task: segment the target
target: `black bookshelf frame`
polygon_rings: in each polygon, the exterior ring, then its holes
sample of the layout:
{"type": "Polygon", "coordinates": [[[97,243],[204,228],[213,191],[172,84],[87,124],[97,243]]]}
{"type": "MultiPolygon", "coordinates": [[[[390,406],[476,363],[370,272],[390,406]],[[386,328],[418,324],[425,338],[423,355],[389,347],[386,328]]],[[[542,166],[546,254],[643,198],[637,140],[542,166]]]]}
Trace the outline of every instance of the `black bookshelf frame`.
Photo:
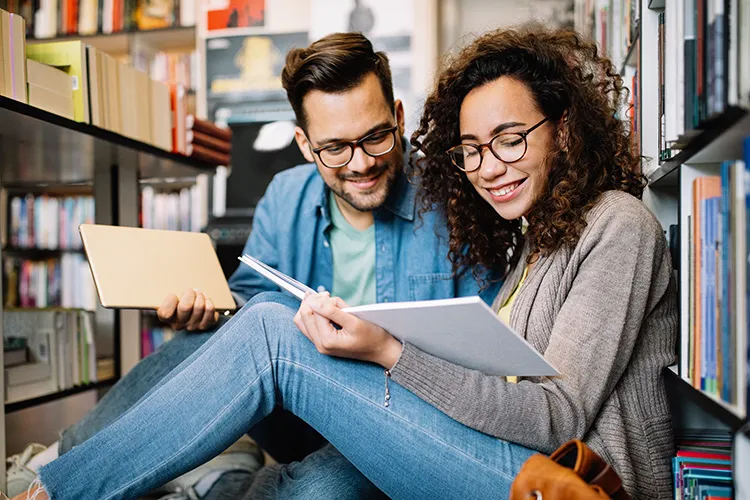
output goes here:
{"type": "MultiPolygon", "coordinates": [[[[710,146],[717,142],[730,131],[743,132],[750,136],[750,126],[745,129],[744,125],[750,115],[749,111],[737,106],[730,106],[720,115],[702,125],[700,130],[687,133],[690,137],[683,149],[669,160],[665,161],[653,172],[649,176],[649,186],[659,187],[677,185],[679,167],[683,164],[690,163],[710,146]]],[[[702,160],[699,162],[706,163],[711,162],[711,160],[702,160]]],[[[722,159],[733,159],[725,155],[722,159]]],[[[717,156],[716,161],[720,161],[717,156]]]]}
{"type": "Polygon", "coordinates": [[[81,385],[61,391],[12,403],[5,403],[5,414],[8,414],[47,403],[92,390],[96,390],[108,388],[116,383],[118,379],[116,376],[115,378],[88,384],[81,385]]]}

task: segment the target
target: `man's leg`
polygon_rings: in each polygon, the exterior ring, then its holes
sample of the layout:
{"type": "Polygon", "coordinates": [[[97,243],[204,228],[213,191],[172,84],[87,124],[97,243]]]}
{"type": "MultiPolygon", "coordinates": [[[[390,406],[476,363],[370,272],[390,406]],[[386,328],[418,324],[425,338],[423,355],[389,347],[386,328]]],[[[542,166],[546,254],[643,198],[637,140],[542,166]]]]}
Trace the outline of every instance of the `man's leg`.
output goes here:
{"type": "Polygon", "coordinates": [[[206,332],[198,333],[180,332],[170,341],[164,344],[156,351],[139,362],[107,392],[105,396],[82,419],[62,433],[59,445],[59,455],[66,453],[74,447],[83,443],[118,418],[136,403],[163,378],[207,341],[214,332],[219,328],[221,324],[216,329],[206,332]]]}
{"type": "Polygon", "coordinates": [[[309,455],[301,461],[288,464],[276,464],[264,467],[258,472],[244,495],[236,498],[246,500],[318,499],[357,500],[384,500],[388,497],[383,493],[337,450],[329,444],[323,448],[309,455]]]}
{"type": "Polygon", "coordinates": [[[296,305],[282,297],[287,304],[249,303],[245,308],[122,417],[96,436],[40,470],[41,483],[55,500],[133,498],[215,456],[280,404],[311,424],[378,487],[394,498],[477,498],[506,496],[515,474],[534,451],[487,436],[462,425],[396,384],[392,384],[390,406],[383,406],[383,371],[374,365],[321,355],[292,323],[296,305]]]}

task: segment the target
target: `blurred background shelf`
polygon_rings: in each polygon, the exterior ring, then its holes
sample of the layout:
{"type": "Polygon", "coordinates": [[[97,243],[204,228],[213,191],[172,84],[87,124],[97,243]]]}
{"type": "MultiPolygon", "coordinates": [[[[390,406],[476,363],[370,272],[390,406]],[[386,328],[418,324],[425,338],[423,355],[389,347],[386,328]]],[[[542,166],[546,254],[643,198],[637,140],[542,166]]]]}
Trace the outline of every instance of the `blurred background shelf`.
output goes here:
{"type": "Polygon", "coordinates": [[[71,120],[5,97],[0,97],[0,160],[2,164],[0,171],[0,180],[3,184],[45,182],[52,183],[86,182],[92,180],[95,165],[116,165],[122,157],[132,158],[133,152],[142,177],[179,177],[194,176],[200,173],[211,173],[216,170],[213,165],[160,149],[154,146],[90,125],[71,120]]]}

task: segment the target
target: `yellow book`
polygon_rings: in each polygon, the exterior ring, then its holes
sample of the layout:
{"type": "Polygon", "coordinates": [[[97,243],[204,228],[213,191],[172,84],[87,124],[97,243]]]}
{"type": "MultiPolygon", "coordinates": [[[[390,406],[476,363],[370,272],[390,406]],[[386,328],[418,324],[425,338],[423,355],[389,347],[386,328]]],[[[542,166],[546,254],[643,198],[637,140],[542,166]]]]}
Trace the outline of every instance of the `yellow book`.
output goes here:
{"type": "Polygon", "coordinates": [[[86,45],[79,41],[66,41],[62,42],[51,42],[35,44],[31,44],[26,47],[26,54],[28,58],[63,70],[71,76],[75,120],[79,122],[90,123],[90,117],[88,97],[88,80],[86,58],[86,45]]]}

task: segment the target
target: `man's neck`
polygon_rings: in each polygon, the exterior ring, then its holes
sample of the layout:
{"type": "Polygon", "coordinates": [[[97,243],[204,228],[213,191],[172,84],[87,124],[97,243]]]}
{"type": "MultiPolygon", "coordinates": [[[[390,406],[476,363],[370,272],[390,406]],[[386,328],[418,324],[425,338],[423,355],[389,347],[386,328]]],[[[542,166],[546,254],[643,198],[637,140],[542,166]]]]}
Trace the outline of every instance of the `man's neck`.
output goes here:
{"type": "Polygon", "coordinates": [[[334,199],[341,213],[347,221],[356,229],[360,231],[367,229],[374,223],[374,217],[372,211],[367,211],[365,212],[357,210],[353,207],[345,200],[334,194],[334,199]]]}

